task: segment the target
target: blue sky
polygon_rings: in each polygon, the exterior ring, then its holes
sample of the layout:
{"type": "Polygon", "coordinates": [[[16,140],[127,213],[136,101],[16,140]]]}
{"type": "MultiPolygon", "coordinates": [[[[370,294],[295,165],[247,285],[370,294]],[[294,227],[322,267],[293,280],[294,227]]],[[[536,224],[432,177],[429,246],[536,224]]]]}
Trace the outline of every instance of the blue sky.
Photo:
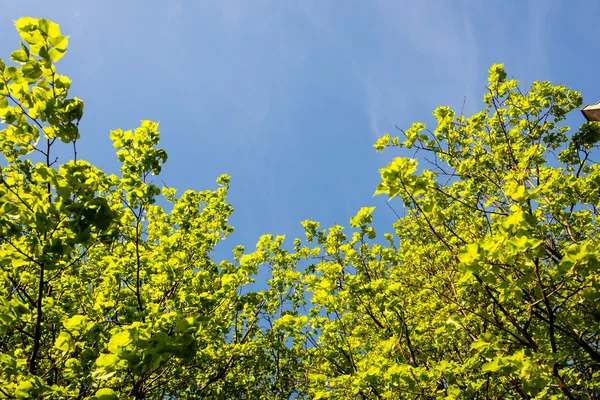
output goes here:
{"type": "MultiPolygon", "coordinates": [[[[362,206],[376,206],[376,225],[380,231],[388,228],[394,217],[382,197],[371,197],[378,180],[378,169],[399,153],[374,151],[372,143],[383,134],[416,121],[432,122],[431,111],[440,104],[460,108],[466,96],[465,113],[479,110],[489,66],[503,61],[508,73],[526,84],[536,80],[549,80],[581,91],[587,104],[600,100],[600,81],[595,74],[599,59],[596,50],[600,35],[597,25],[600,3],[595,1],[384,1],[262,0],[180,1],[34,1],[5,1],[0,18],[0,57],[6,60],[19,41],[12,22],[21,16],[43,17],[59,23],[64,34],[71,35],[69,51],[59,64],[59,71],[73,79],[72,94],[86,101],[79,155],[111,173],[119,169],[108,134],[112,128],[134,129],[143,118],[161,122],[162,146],[170,154],[161,179],[178,190],[215,188],[215,179],[225,172],[233,177],[229,200],[236,210],[231,220],[237,231],[227,240],[226,249],[238,244],[253,246],[262,233],[302,235],[301,220],[314,219],[327,226],[337,223],[348,226],[348,219],[362,206]]],[[[577,112],[569,120],[574,126],[584,121],[577,112]]]]}

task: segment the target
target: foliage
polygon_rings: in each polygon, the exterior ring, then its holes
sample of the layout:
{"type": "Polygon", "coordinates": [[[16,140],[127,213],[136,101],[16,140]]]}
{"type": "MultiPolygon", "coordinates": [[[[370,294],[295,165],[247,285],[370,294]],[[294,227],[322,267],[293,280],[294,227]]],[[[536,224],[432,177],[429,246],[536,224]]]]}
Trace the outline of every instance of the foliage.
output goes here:
{"type": "Polygon", "coordinates": [[[464,399],[537,398],[600,398],[600,274],[597,209],[600,193],[600,167],[590,158],[600,137],[599,123],[585,123],[572,135],[564,122],[568,113],[581,105],[580,93],[539,81],[523,92],[498,64],[491,68],[483,110],[468,118],[446,107],[437,108],[434,131],[417,122],[400,137],[384,136],[375,143],[375,149],[408,148],[430,160],[430,170],[419,167],[416,159],[395,158],[382,171],[376,193],[400,199],[406,213],[394,223],[394,233],[379,238],[372,225],[373,208],[363,208],[350,220],[351,232],[337,225],[323,230],[316,221],[303,221],[307,240],[295,239],[292,250],[284,246],[284,236],[263,235],[251,254],[238,245],[231,261],[214,262],[210,252],[234,229],[227,223],[233,208],[226,202],[229,176],[220,176],[216,190],[182,193],[153,184],[168,156],[159,146],[158,124],[146,120],[132,131],[115,130],[110,133],[121,167],[120,176],[109,175],[76,156],[83,101],[69,97],[70,79],[57,73],[55,63],[65,54],[68,41],[54,22],[24,17],[15,23],[23,43],[11,56],[15,67],[0,61],[0,117],[6,128],[0,132],[0,143],[5,162],[0,171],[0,398],[132,398],[347,399],[460,398],[464,399]],[[269,276],[266,289],[256,292],[251,284],[261,267],[269,276]],[[59,164],[56,147],[62,144],[73,150],[73,160],[59,164]]]}
{"type": "Polygon", "coordinates": [[[524,93],[515,80],[509,80],[501,65],[491,67],[483,111],[467,118],[443,106],[434,111],[438,126],[432,131],[417,122],[399,137],[384,136],[373,145],[380,152],[387,147],[412,149],[430,159],[430,169],[420,169],[415,158],[395,158],[383,169],[376,193],[400,198],[407,214],[394,224],[395,235],[384,234],[386,244],[372,242],[375,233],[370,225],[372,209],[364,208],[349,223],[358,230],[347,236],[339,226],[320,232],[316,222],[305,222],[307,238],[322,247],[317,263],[303,276],[311,296],[310,391],[315,398],[462,398],[466,399],[543,398],[598,398],[600,394],[600,248],[597,225],[600,179],[600,166],[589,158],[599,138],[600,123],[585,123],[571,136],[563,122],[568,113],[581,105],[580,93],[545,82],[536,82],[524,93]]]}
{"type": "Polygon", "coordinates": [[[294,372],[274,370],[295,360],[294,350],[285,347],[286,336],[259,325],[268,307],[274,313],[277,308],[265,294],[239,290],[251,282],[256,264],[214,263],[210,257],[211,250],[233,230],[227,223],[233,208],[226,203],[229,176],[220,176],[218,189],[198,192],[188,191],[177,197],[175,189],[162,188],[162,205],[156,205],[161,191],[150,179],[159,174],[168,155],[159,147],[158,124],[146,120],[134,131],[115,130],[110,133],[121,167],[121,176],[107,175],[86,161],[76,159],[76,142],[80,135],[78,126],[83,114],[83,101],[69,97],[70,79],[57,73],[55,63],[64,55],[68,40],[54,23],[43,19],[21,18],[15,25],[24,43],[10,56],[17,66],[0,65],[0,116],[7,127],[0,132],[0,141],[6,165],[0,169],[0,264],[2,268],[0,310],[0,396],[23,398],[88,398],[93,399],[165,397],[283,398],[297,391],[294,372]],[[73,147],[73,160],[60,164],[55,158],[55,148],[62,143],[73,147]]]}

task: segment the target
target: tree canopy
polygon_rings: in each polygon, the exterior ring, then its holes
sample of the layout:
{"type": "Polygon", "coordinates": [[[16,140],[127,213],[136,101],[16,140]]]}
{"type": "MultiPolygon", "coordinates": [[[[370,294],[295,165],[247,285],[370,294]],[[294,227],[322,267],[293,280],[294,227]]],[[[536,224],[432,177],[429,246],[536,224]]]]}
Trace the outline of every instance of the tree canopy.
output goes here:
{"type": "Polygon", "coordinates": [[[363,208],[349,220],[350,230],[337,225],[323,230],[317,221],[302,221],[307,236],[286,245],[284,236],[262,235],[252,253],[238,246],[230,260],[215,260],[210,252],[234,230],[227,222],[234,209],[226,201],[230,178],[223,174],[213,190],[183,192],[154,184],[168,155],[159,146],[158,124],[145,120],[134,130],[110,132],[120,166],[120,175],[109,175],[79,157],[77,150],[84,101],[69,95],[70,79],[57,71],[56,64],[66,53],[68,41],[54,21],[23,17],[15,23],[22,45],[10,55],[13,66],[0,61],[0,145],[4,160],[0,172],[0,398],[161,399],[221,398],[226,399],[409,399],[600,398],[600,245],[596,220],[600,195],[600,167],[593,159],[600,136],[600,123],[586,122],[573,131],[566,124],[567,115],[583,104],[579,92],[543,81],[524,89],[498,65],[491,66],[482,111],[468,117],[442,106],[433,111],[437,122],[433,130],[418,122],[397,137],[383,136],[374,144],[376,150],[414,149],[416,158],[395,158],[382,170],[376,192],[402,205],[404,212],[385,235],[372,228],[372,208],[363,208]],[[259,273],[270,278],[259,291],[254,284],[259,273]],[[68,162],[56,157],[58,150],[73,154],[68,162]]]}

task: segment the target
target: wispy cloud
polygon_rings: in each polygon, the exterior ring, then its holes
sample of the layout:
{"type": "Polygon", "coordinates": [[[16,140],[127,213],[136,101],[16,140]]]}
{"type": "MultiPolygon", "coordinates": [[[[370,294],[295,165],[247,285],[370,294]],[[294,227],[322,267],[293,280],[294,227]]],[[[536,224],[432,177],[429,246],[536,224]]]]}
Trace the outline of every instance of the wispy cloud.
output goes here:
{"type": "Polygon", "coordinates": [[[175,26],[179,22],[181,17],[183,13],[183,4],[181,0],[168,0],[167,5],[167,21],[169,27],[175,26]]]}
{"type": "Polygon", "coordinates": [[[556,8],[556,3],[551,0],[545,1],[535,1],[529,2],[527,17],[528,23],[527,28],[528,46],[526,68],[526,73],[536,76],[536,79],[543,80],[549,73],[548,69],[549,67],[548,52],[550,31],[552,27],[552,22],[556,8]]]}
{"type": "Polygon", "coordinates": [[[419,119],[423,112],[420,107],[446,102],[453,106],[460,105],[465,95],[470,102],[478,101],[478,79],[482,67],[479,63],[478,46],[468,9],[460,3],[397,1],[377,1],[375,29],[379,32],[377,38],[383,45],[376,63],[368,63],[359,69],[358,74],[364,85],[366,100],[366,110],[374,136],[379,136],[392,128],[394,123],[406,123],[410,121],[406,118],[419,119]],[[419,106],[419,116],[408,116],[416,111],[419,106]]]}
{"type": "Polygon", "coordinates": [[[374,138],[379,137],[390,130],[398,121],[399,118],[407,107],[408,100],[407,93],[402,91],[400,85],[395,85],[392,77],[388,76],[390,80],[387,85],[382,81],[380,76],[373,74],[362,78],[365,95],[365,100],[366,114],[368,118],[372,137],[374,138]]]}

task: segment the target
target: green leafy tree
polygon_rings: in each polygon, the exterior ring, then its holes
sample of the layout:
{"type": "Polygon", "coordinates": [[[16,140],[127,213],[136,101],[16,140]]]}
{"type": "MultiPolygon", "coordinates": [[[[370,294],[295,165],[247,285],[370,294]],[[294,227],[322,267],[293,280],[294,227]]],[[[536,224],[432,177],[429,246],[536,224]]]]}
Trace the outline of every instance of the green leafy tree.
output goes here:
{"type": "Polygon", "coordinates": [[[467,118],[443,106],[434,111],[438,126],[429,131],[422,122],[413,124],[401,137],[384,136],[374,144],[379,152],[387,147],[412,149],[429,161],[429,169],[420,168],[414,158],[396,158],[381,170],[381,181],[375,193],[401,199],[406,214],[394,223],[395,235],[384,234],[385,244],[373,242],[372,208],[363,208],[349,223],[355,230],[347,234],[340,226],[320,231],[318,222],[304,221],[308,241],[318,246],[300,247],[299,255],[314,262],[303,275],[312,306],[307,333],[309,392],[313,398],[461,398],[465,399],[600,398],[600,247],[597,223],[600,181],[600,167],[590,157],[600,138],[600,123],[588,122],[573,133],[563,124],[567,114],[582,104],[579,92],[539,81],[523,92],[498,64],[491,68],[483,111],[467,118]]]}
{"type": "Polygon", "coordinates": [[[220,176],[217,190],[188,191],[177,197],[175,189],[157,187],[151,180],[159,174],[168,154],[158,147],[158,124],[144,120],[139,128],[129,131],[115,130],[110,133],[121,167],[121,176],[108,175],[84,160],[77,159],[76,143],[80,136],[78,124],[83,115],[83,101],[69,96],[70,80],[56,71],[55,64],[66,52],[68,40],[55,23],[43,19],[23,18],[15,22],[23,43],[10,57],[17,65],[8,66],[0,59],[0,116],[5,127],[0,133],[0,145],[5,162],[0,171],[0,398],[82,398],[107,400],[114,398],[287,398],[298,393],[298,352],[286,345],[290,336],[274,324],[283,310],[272,291],[254,292],[240,290],[251,282],[259,264],[247,260],[238,265],[244,249],[237,248],[234,262],[215,263],[210,257],[211,249],[233,231],[227,220],[233,209],[226,202],[229,176],[220,176]],[[61,164],[55,155],[59,145],[72,147],[73,159],[61,164]]]}

